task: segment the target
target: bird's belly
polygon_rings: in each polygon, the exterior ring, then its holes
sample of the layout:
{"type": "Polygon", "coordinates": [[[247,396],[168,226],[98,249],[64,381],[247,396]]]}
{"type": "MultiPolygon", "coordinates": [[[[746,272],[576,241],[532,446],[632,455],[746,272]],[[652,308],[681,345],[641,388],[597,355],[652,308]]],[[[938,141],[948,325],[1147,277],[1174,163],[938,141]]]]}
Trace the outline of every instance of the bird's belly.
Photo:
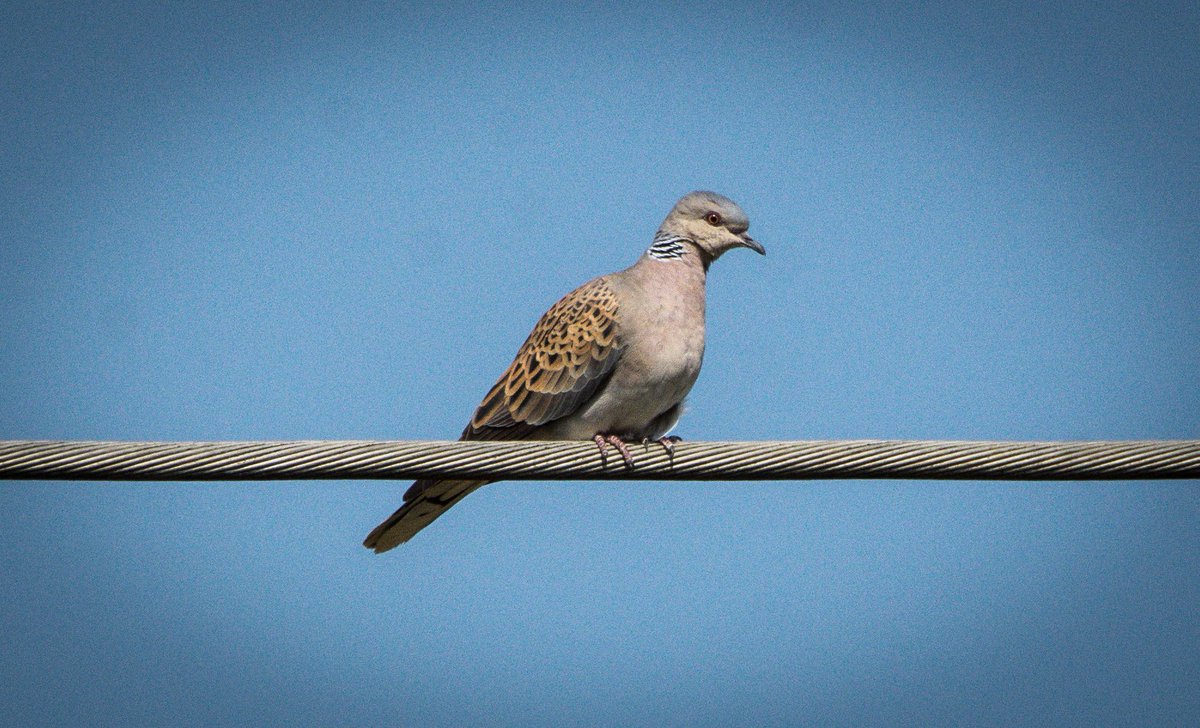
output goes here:
{"type": "Polygon", "coordinates": [[[629,438],[657,437],[660,433],[652,432],[652,426],[657,418],[683,401],[698,377],[702,358],[702,347],[693,347],[694,354],[681,352],[676,357],[655,357],[654,361],[623,360],[612,378],[596,397],[581,409],[577,414],[563,421],[553,434],[556,438],[571,439],[587,439],[599,433],[614,434],[629,438]]]}

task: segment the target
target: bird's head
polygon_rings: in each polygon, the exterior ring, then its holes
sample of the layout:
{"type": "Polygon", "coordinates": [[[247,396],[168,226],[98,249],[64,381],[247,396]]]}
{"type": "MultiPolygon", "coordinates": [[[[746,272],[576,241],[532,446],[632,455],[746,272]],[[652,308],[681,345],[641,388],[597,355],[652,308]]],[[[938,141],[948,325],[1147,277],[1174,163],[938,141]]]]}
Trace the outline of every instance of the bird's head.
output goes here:
{"type": "Polygon", "coordinates": [[[731,200],[714,192],[696,191],[686,195],[678,201],[659,228],[659,232],[684,238],[696,246],[707,261],[714,260],[733,248],[744,247],[765,255],[764,247],[748,235],[749,220],[743,210],[731,200]]]}

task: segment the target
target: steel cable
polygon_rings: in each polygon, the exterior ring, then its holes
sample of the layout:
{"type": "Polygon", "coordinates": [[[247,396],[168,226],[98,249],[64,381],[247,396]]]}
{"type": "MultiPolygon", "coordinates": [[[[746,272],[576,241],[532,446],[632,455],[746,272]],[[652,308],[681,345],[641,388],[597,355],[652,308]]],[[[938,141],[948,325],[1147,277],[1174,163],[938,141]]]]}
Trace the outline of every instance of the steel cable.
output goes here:
{"type": "Polygon", "coordinates": [[[1011,480],[1128,480],[1200,478],[1200,440],[1017,442],[959,441],[848,440],[814,441],[686,442],[677,444],[672,455],[659,445],[633,446],[634,466],[629,468],[613,450],[603,460],[593,442],[323,441],[177,442],[0,441],[0,479],[59,480],[162,481],[462,478],[496,480],[658,479],[665,480],[942,479],[1011,480]]]}

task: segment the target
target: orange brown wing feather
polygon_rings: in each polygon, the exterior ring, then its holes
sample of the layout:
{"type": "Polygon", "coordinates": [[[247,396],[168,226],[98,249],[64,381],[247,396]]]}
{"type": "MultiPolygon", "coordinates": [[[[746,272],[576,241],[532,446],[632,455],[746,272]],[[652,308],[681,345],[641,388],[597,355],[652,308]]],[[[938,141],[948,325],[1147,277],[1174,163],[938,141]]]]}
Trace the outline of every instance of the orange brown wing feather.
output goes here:
{"type": "Polygon", "coordinates": [[[571,414],[592,396],[611,373],[621,353],[617,316],[618,310],[615,294],[602,277],[584,285],[567,295],[545,313],[518,352],[513,362],[484,398],[463,434],[463,439],[518,439],[535,428],[571,414]]]}

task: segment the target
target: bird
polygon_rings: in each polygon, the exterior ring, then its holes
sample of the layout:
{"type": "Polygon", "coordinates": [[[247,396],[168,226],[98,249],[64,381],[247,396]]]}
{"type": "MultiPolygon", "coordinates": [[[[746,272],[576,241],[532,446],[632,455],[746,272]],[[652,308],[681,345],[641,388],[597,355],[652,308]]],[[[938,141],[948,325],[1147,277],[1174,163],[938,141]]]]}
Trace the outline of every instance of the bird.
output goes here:
{"type": "MultiPolygon", "coordinates": [[[[746,233],[750,222],[741,208],[729,198],[710,191],[694,191],[680,198],[664,219],[646,251],[627,269],[592,279],[563,297],[541,317],[509,366],[476,409],[459,439],[475,441],[518,440],[595,440],[603,459],[609,446],[619,451],[627,466],[633,466],[627,443],[660,442],[670,453],[677,438],[666,437],[683,413],[684,400],[700,373],[705,345],[705,285],[710,264],[731,249],[747,248],[765,256],[765,248],[746,233]]],[[[363,545],[379,554],[404,543],[473,491],[491,481],[484,480],[419,479],[405,492],[403,505],[368,534],[363,545]]]]}

